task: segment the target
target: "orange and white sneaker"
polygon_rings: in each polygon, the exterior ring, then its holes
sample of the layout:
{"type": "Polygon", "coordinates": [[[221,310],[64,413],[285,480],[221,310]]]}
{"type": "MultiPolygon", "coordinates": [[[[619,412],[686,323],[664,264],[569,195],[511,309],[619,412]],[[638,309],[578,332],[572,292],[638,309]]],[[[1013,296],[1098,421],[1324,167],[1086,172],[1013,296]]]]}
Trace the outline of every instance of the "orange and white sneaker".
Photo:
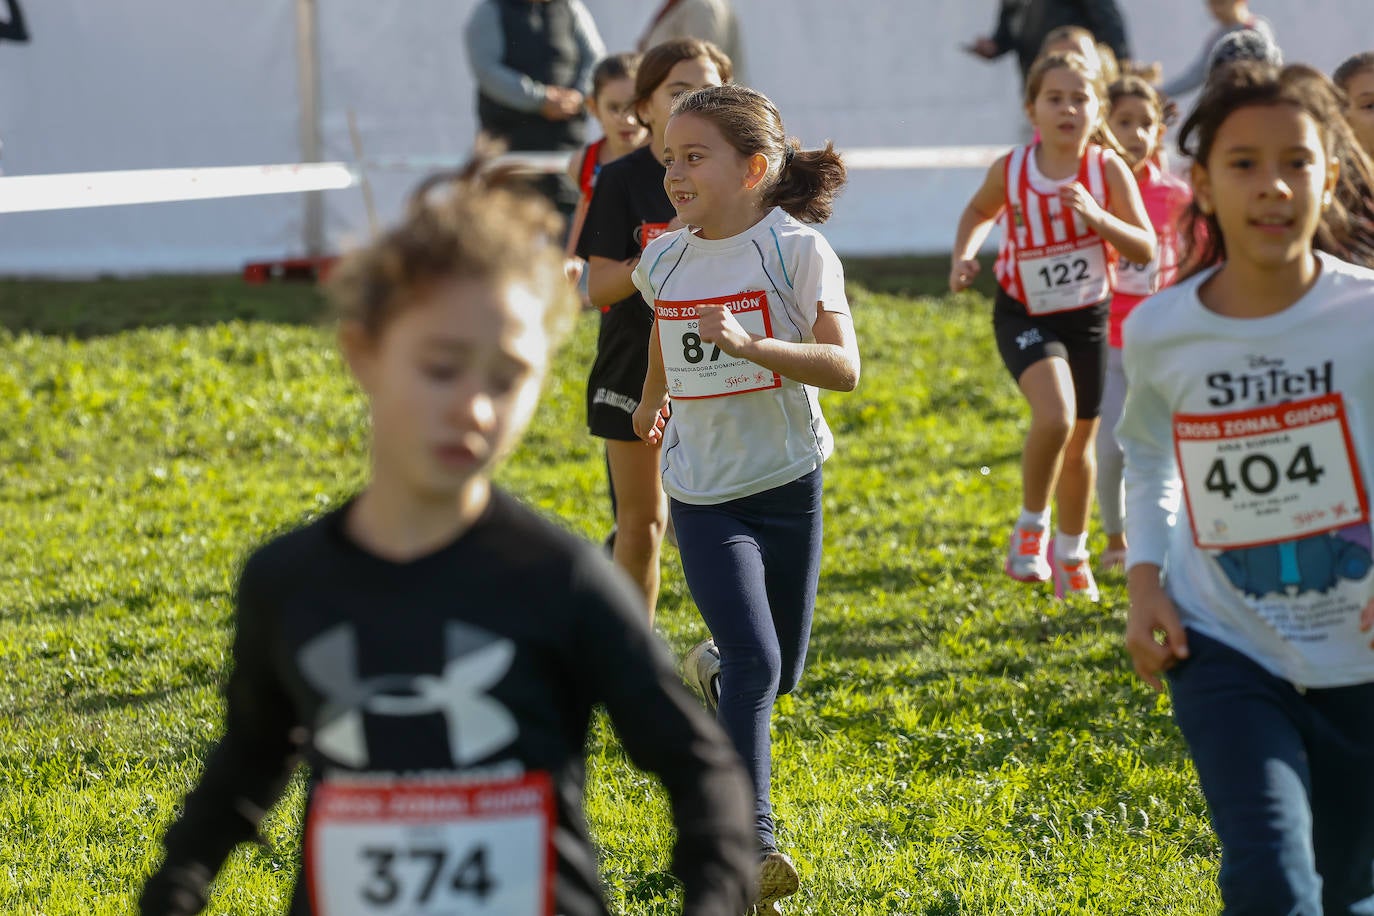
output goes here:
{"type": "Polygon", "coordinates": [[[1056,599],[1068,600],[1072,597],[1094,602],[1099,602],[1100,594],[1087,558],[1066,561],[1052,556],[1050,563],[1052,569],[1056,599]]]}
{"type": "Polygon", "coordinates": [[[1048,558],[1050,535],[1044,527],[1035,527],[1018,525],[1013,526],[1004,571],[1011,578],[1024,582],[1042,582],[1051,578],[1052,572],[1048,558]]]}

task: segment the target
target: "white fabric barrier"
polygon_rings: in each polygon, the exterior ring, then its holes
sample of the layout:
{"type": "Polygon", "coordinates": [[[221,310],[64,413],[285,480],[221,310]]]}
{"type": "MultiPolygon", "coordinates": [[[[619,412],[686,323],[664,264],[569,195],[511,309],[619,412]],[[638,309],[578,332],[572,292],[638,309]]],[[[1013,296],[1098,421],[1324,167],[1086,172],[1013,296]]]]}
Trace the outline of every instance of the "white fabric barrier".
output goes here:
{"type": "MultiPolygon", "coordinates": [[[[364,161],[362,169],[342,162],[172,169],[148,169],[0,177],[0,213],[18,213],[348,189],[358,184],[363,170],[423,173],[460,167],[463,159],[444,156],[396,156],[364,161]]],[[[887,148],[859,149],[843,153],[848,168],[854,170],[985,168],[1007,148],[998,146],[887,148]]],[[[511,153],[499,160],[540,172],[566,171],[569,158],[566,153],[511,153]]]]}

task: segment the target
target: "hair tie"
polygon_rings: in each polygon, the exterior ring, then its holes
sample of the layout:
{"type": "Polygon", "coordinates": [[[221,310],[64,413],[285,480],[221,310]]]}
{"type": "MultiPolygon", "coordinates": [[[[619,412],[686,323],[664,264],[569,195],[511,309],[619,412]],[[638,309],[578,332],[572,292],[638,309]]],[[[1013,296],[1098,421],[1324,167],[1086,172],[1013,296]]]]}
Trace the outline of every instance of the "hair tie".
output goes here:
{"type": "Polygon", "coordinates": [[[780,172],[785,172],[792,163],[795,153],[794,147],[790,143],[785,143],[780,166],[780,172]]]}

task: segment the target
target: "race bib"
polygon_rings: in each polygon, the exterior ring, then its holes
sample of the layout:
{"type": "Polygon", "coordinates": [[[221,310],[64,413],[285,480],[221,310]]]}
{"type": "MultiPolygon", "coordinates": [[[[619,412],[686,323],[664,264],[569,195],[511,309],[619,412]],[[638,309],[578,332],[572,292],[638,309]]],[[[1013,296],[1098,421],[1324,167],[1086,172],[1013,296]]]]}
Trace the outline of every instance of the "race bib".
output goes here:
{"type": "Polygon", "coordinates": [[[1029,314],[1042,315],[1086,307],[1107,299],[1110,291],[1110,279],[1105,248],[1100,239],[1091,238],[1019,252],[1017,258],[1024,300],[1029,314]]]}
{"type": "Polygon", "coordinates": [[[306,827],[305,870],[313,911],[320,916],[379,916],[398,913],[407,916],[552,916],[554,860],[552,838],[555,813],[550,779],[546,773],[536,773],[514,780],[489,783],[403,779],[381,783],[320,783],[314,794],[306,827]]]}
{"type": "Polygon", "coordinates": [[[641,251],[651,242],[668,231],[669,223],[654,223],[642,222],[635,232],[637,242],[641,251]]]}
{"type": "Polygon", "coordinates": [[[1118,262],[1114,292],[1137,297],[1146,297],[1153,294],[1159,290],[1160,271],[1159,267],[1160,259],[1157,253],[1155,258],[1146,264],[1141,265],[1122,260],[1118,262]]]}
{"type": "Polygon", "coordinates": [[[1203,549],[1237,549],[1293,540],[1369,520],[1368,502],[1340,394],[1335,394],[1271,407],[1227,414],[1176,414],[1173,419],[1174,442],[1196,544],[1203,549]]]}
{"type": "Polygon", "coordinates": [[[699,333],[697,305],[726,305],[746,332],[756,336],[772,337],[767,295],[764,291],[751,291],[711,299],[692,301],[655,300],[660,345],[670,396],[675,399],[696,399],[726,396],[780,387],[782,383],[779,375],[746,359],[730,356],[713,344],[703,342],[699,333]]]}

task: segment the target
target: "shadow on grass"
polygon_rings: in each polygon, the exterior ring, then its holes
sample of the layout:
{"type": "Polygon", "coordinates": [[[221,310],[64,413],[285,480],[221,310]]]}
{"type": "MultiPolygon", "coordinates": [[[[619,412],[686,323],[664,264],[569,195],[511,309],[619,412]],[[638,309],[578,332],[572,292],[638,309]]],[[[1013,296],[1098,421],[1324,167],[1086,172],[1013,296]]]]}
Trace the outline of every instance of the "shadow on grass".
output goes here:
{"type": "Polygon", "coordinates": [[[14,333],[29,333],[87,339],[138,329],[162,327],[199,327],[234,321],[255,321],[293,325],[324,325],[330,318],[319,290],[311,283],[281,282],[250,286],[237,276],[169,276],[81,281],[0,279],[0,326],[14,333]]]}

